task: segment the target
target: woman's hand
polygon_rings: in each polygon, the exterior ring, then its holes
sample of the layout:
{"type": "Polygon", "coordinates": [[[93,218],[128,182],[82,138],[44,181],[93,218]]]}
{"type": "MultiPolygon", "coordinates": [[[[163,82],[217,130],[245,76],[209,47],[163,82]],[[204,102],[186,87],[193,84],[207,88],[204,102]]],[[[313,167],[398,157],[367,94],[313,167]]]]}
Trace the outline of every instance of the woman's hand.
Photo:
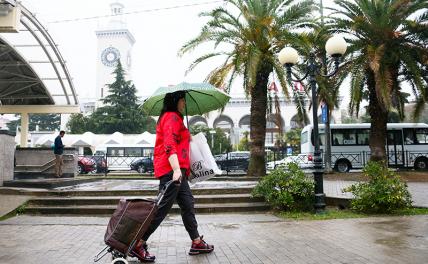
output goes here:
{"type": "Polygon", "coordinates": [[[178,158],[176,154],[172,154],[168,159],[169,159],[169,162],[173,170],[173,181],[181,183],[181,181],[182,173],[179,165],[178,158]]]}
{"type": "Polygon", "coordinates": [[[173,171],[173,181],[176,182],[181,183],[182,175],[182,173],[180,169],[177,169],[173,171]]]}

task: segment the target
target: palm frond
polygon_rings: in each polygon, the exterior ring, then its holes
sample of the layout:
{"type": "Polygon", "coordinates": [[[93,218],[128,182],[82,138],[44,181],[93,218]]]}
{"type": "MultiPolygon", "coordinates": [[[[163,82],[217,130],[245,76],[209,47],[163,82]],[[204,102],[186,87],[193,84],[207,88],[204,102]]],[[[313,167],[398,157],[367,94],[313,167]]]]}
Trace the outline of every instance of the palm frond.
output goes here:
{"type": "Polygon", "coordinates": [[[206,54],[194,60],[186,71],[185,73],[186,75],[191,71],[198,65],[202,62],[207,60],[207,59],[222,55],[228,55],[227,53],[223,52],[215,52],[217,53],[212,53],[206,54]]]}

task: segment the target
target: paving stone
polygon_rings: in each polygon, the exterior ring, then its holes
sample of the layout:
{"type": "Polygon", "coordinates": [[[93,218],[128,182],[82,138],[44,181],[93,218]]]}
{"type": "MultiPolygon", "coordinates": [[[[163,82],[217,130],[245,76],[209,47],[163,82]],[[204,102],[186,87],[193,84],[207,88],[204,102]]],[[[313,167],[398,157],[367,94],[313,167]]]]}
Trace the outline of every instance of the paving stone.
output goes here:
{"type": "MultiPolygon", "coordinates": [[[[207,263],[226,263],[230,264],[241,263],[326,263],[330,264],[343,263],[355,264],[370,263],[425,263],[428,258],[428,216],[384,217],[320,221],[285,221],[268,214],[224,214],[220,215],[198,215],[199,226],[207,241],[215,245],[215,252],[192,257],[187,254],[190,244],[190,240],[181,222],[181,216],[172,216],[167,218],[149,240],[150,251],[158,257],[156,263],[188,263],[192,264],[207,263]]],[[[103,238],[108,218],[98,217],[54,217],[20,216],[0,222],[0,264],[31,263],[83,263],[92,263],[93,257],[104,247],[103,238]]],[[[107,256],[98,263],[110,263],[110,256],[107,256]]],[[[129,263],[139,263],[136,259],[132,258],[129,263]]]]}

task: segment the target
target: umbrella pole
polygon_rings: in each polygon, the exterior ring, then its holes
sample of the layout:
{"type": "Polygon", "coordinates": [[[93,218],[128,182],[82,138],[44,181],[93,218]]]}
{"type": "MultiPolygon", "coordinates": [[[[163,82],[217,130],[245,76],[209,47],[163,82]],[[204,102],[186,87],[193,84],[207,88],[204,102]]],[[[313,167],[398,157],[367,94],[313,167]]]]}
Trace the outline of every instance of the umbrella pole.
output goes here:
{"type": "Polygon", "coordinates": [[[187,127],[189,131],[190,131],[188,119],[187,108],[187,102],[185,105],[185,111],[186,117],[187,127]]]}

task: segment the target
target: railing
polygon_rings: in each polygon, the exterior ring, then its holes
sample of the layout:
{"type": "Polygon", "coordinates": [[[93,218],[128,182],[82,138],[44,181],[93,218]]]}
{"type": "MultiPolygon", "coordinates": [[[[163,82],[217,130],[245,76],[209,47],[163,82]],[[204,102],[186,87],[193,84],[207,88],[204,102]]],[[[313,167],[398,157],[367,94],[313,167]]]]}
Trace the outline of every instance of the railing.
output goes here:
{"type": "Polygon", "coordinates": [[[153,163],[151,158],[146,156],[116,155],[108,155],[79,155],[77,169],[80,174],[86,174],[90,173],[95,174],[104,174],[106,175],[111,172],[125,171],[129,172],[134,171],[140,173],[153,173],[153,163]]]}
{"type": "MultiPolygon", "coordinates": [[[[86,162],[91,159],[95,165],[92,168],[87,165],[82,173],[97,173],[106,174],[110,172],[123,171],[143,173],[153,173],[153,162],[151,157],[143,156],[106,155],[104,156],[86,156],[79,157],[78,165],[86,162]]],[[[414,168],[417,162],[426,161],[428,166],[428,151],[399,151],[387,153],[390,167],[407,168],[414,168]]],[[[364,167],[370,159],[370,151],[361,151],[359,152],[333,152],[331,155],[331,167],[336,169],[339,162],[349,162],[351,169],[359,169],[364,167]]],[[[286,166],[280,161],[286,157],[290,157],[288,162],[292,161],[298,164],[304,169],[310,169],[313,165],[313,156],[310,154],[300,154],[291,156],[281,151],[270,151],[265,157],[266,163],[271,162],[280,166],[286,166]]],[[[229,173],[238,174],[243,174],[247,172],[249,163],[249,157],[232,158],[230,154],[225,153],[222,158],[215,158],[220,169],[224,171],[228,176],[229,173]]],[[[325,153],[322,153],[323,161],[325,160],[325,153]]]]}
{"type": "MultiPolygon", "coordinates": [[[[423,167],[416,167],[424,164],[418,165],[416,161],[424,163],[428,166],[428,150],[426,151],[387,151],[388,161],[389,167],[406,168],[412,168],[423,169],[423,167]]],[[[367,164],[370,159],[371,151],[362,151],[358,152],[331,152],[331,167],[333,168],[341,161],[348,161],[352,168],[363,168],[367,164]]],[[[295,157],[294,161],[299,164],[303,164],[306,165],[313,164],[312,159],[313,158],[311,154],[301,154],[292,157],[295,157]]],[[[280,152],[279,152],[274,154],[270,154],[270,157],[279,157],[275,160],[278,161],[282,158],[287,156],[280,152]]],[[[323,151],[322,154],[323,162],[325,160],[325,154],[323,151]]],[[[266,157],[266,162],[272,161],[267,158],[266,157]]]]}
{"type": "Polygon", "coordinates": [[[216,159],[216,162],[219,168],[223,171],[225,171],[227,176],[232,172],[235,174],[244,174],[247,172],[249,163],[249,156],[247,157],[231,157],[228,152],[227,155],[224,155],[224,158],[216,159]]]}

